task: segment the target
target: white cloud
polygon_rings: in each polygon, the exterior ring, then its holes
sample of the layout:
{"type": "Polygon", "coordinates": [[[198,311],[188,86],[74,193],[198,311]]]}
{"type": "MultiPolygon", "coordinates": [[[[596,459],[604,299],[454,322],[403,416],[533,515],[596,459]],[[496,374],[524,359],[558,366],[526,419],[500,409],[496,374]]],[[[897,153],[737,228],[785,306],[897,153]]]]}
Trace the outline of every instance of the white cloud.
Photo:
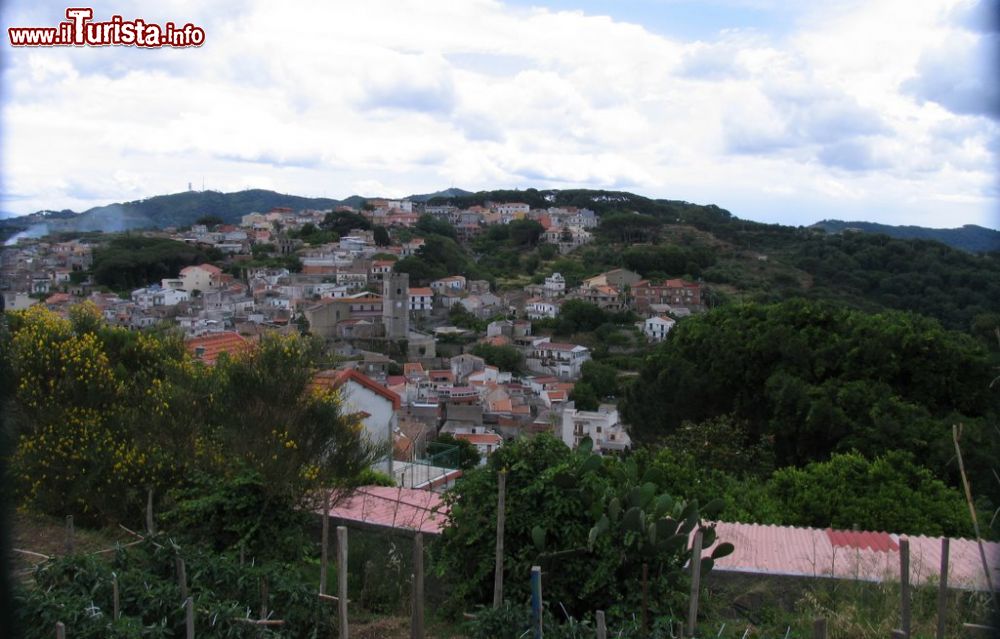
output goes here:
{"type": "MultiPolygon", "coordinates": [[[[936,225],[972,222],[995,224],[997,123],[982,115],[983,92],[952,90],[975,85],[976,71],[940,63],[955,54],[975,61],[988,34],[970,28],[970,1],[843,0],[801,12],[792,34],[728,31],[711,40],[670,39],[630,24],[580,12],[513,8],[495,0],[374,1],[358,4],[311,2],[289,6],[259,1],[218,5],[185,0],[164,3],[145,16],[127,3],[97,10],[132,16],[205,25],[207,45],[185,50],[79,49],[9,49],[3,63],[2,150],[7,211],[86,206],[184,189],[189,181],[224,190],[254,186],[301,194],[343,197],[356,192],[396,196],[445,188],[556,187],[628,188],[647,195],[717,203],[741,216],[801,223],[837,216],[837,207],[886,219],[941,216],[936,225]]],[[[56,24],[63,5],[9,3],[4,18],[11,25],[56,24]]]]}

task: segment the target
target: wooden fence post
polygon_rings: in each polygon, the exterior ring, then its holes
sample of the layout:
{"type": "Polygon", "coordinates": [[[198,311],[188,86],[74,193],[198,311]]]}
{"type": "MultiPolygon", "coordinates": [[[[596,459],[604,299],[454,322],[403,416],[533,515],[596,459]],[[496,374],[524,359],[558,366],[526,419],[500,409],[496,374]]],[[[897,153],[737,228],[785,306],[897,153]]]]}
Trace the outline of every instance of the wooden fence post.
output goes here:
{"type": "Polygon", "coordinates": [[[193,597],[189,597],[185,599],[186,624],[185,622],[186,630],[186,639],[195,639],[195,624],[193,597]]]}
{"type": "Polygon", "coordinates": [[[113,620],[116,621],[120,618],[120,604],[119,585],[117,576],[114,576],[112,581],[113,599],[113,620]]]}
{"type": "Polygon", "coordinates": [[[155,526],[153,512],[153,489],[149,487],[147,495],[146,520],[147,533],[150,535],[155,535],[155,526]]]}
{"type": "Polygon", "coordinates": [[[910,585],[910,564],[909,541],[906,537],[899,539],[900,569],[901,624],[901,629],[905,639],[910,639],[911,633],[911,608],[910,585]]]}
{"type": "Polygon", "coordinates": [[[605,615],[604,611],[600,610],[596,612],[596,639],[607,639],[607,633],[605,615]]]}
{"type": "Polygon", "coordinates": [[[542,639],[543,634],[542,623],[542,597],[541,566],[533,566],[531,569],[531,594],[532,626],[534,639],[542,639]]]}
{"type": "Polygon", "coordinates": [[[816,618],[813,623],[813,633],[812,635],[813,639],[827,639],[827,620],[824,618],[816,618]]]}
{"type": "Polygon", "coordinates": [[[423,552],[423,533],[417,532],[414,539],[413,558],[412,614],[411,629],[411,639],[424,639],[424,575],[423,552]]]}
{"type": "Polygon", "coordinates": [[[338,542],[337,551],[338,591],[339,639],[348,639],[349,630],[348,625],[348,549],[347,528],[343,526],[337,526],[337,538],[338,542]]]}
{"type": "Polygon", "coordinates": [[[321,531],[321,560],[320,575],[319,594],[323,595],[326,594],[327,581],[329,529],[330,495],[328,491],[324,503],[324,512],[321,531]]]}
{"type": "Polygon", "coordinates": [[[703,538],[700,528],[696,533],[694,538],[691,557],[691,591],[689,607],[687,634],[694,637],[697,620],[698,604],[698,600],[700,588],[700,568],[703,538]]]}
{"type": "Polygon", "coordinates": [[[178,584],[181,594],[182,599],[188,598],[188,589],[185,562],[179,555],[175,557],[175,563],[176,567],[178,584]]]}
{"type": "Polygon", "coordinates": [[[66,639],[65,626],[62,622],[57,622],[55,626],[56,634],[56,639],[66,639]]]}
{"type": "Polygon", "coordinates": [[[74,521],[72,515],[67,515],[65,520],[66,524],[65,551],[67,555],[72,555],[75,551],[75,538],[74,521]]]}
{"type": "Polygon", "coordinates": [[[936,639],[945,639],[945,632],[947,617],[948,572],[949,564],[950,538],[944,537],[941,544],[941,555],[939,587],[937,605],[937,626],[936,639]]]}
{"type": "Polygon", "coordinates": [[[648,632],[648,564],[643,562],[642,567],[642,632],[645,636],[648,632]]]}
{"type": "Polygon", "coordinates": [[[498,474],[498,496],[496,542],[494,595],[493,606],[495,610],[502,605],[503,593],[503,551],[505,515],[505,506],[506,470],[501,470],[498,474]]]}
{"type": "Polygon", "coordinates": [[[261,577],[260,582],[260,589],[261,605],[259,618],[263,620],[268,618],[269,583],[266,577],[261,577]]]}

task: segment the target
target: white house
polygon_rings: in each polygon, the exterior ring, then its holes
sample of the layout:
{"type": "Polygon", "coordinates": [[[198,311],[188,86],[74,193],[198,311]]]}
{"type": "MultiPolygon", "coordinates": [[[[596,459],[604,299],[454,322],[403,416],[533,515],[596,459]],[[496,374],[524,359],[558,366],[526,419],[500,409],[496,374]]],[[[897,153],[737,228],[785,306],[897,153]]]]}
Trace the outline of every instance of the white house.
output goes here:
{"type": "Polygon", "coordinates": [[[485,465],[489,455],[500,447],[503,443],[503,438],[498,434],[494,432],[486,432],[482,433],[456,433],[453,435],[456,440],[464,440],[474,445],[479,453],[480,457],[480,465],[485,465]]]}
{"type": "Polygon", "coordinates": [[[466,277],[457,275],[447,277],[430,282],[430,287],[434,292],[440,294],[449,291],[454,292],[466,289],[466,277]]]}
{"type": "Polygon", "coordinates": [[[556,272],[550,276],[545,278],[543,291],[544,290],[547,297],[557,297],[565,294],[566,286],[564,277],[560,273],[556,272]]]}
{"type": "Polygon", "coordinates": [[[657,342],[663,341],[676,323],[671,317],[660,315],[646,319],[643,324],[642,331],[650,340],[657,342]]]}
{"type": "Polygon", "coordinates": [[[186,290],[169,288],[165,288],[155,284],[148,287],[137,289],[131,292],[131,299],[140,309],[147,310],[159,306],[174,306],[181,302],[189,300],[190,295],[186,290]]]}
{"type": "Polygon", "coordinates": [[[411,287],[409,290],[409,310],[412,312],[430,312],[433,307],[433,291],[428,287],[415,288],[411,287]]]}
{"type": "Polygon", "coordinates": [[[348,416],[354,416],[363,423],[367,436],[374,442],[386,442],[386,455],[373,466],[378,470],[392,474],[392,457],[393,433],[397,431],[401,400],[397,394],[355,369],[322,371],[315,376],[313,383],[318,387],[339,390],[342,403],[342,413],[348,416]]]}
{"type": "Polygon", "coordinates": [[[597,411],[578,411],[571,401],[563,410],[560,432],[561,438],[566,445],[575,449],[584,437],[590,437],[594,444],[594,451],[598,453],[619,452],[631,448],[631,440],[624,426],[620,423],[617,408],[608,404],[602,404],[597,411]]]}
{"type": "Polygon", "coordinates": [[[547,337],[534,342],[526,359],[526,364],[529,369],[536,372],[550,374],[564,380],[573,380],[579,378],[583,363],[591,359],[589,348],[573,344],[549,342],[547,337]]]}
{"type": "Polygon", "coordinates": [[[534,319],[555,318],[558,313],[559,307],[555,302],[538,298],[531,298],[525,304],[525,313],[529,319],[534,319]]]}

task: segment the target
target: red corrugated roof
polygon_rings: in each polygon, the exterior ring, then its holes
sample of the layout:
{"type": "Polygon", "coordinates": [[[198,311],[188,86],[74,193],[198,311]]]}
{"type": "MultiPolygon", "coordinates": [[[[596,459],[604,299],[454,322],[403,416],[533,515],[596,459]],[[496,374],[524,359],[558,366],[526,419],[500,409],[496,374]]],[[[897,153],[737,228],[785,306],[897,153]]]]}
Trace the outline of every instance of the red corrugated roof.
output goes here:
{"type": "MultiPolygon", "coordinates": [[[[899,535],[884,532],[850,531],[717,522],[717,543],[728,542],[736,547],[733,554],[716,562],[716,569],[729,571],[795,576],[828,577],[878,582],[898,580],[900,572],[899,535]]],[[[950,539],[948,584],[954,588],[985,590],[987,586],[977,544],[974,540],[950,539]]],[[[938,580],[941,555],[941,538],[937,537],[909,536],[911,582],[915,584],[933,583],[938,580]]],[[[1000,543],[984,542],[994,584],[1000,577],[1000,543]]]]}
{"type": "Polygon", "coordinates": [[[868,549],[881,552],[898,551],[899,546],[888,533],[880,532],[846,531],[838,531],[828,528],[825,533],[834,547],[862,549],[868,549]]]}
{"type": "MultiPolygon", "coordinates": [[[[395,487],[367,486],[357,489],[329,512],[331,517],[388,528],[419,531],[435,535],[440,532],[447,517],[447,507],[443,503],[441,496],[430,491],[395,487]]],[[[323,508],[314,511],[323,516],[323,508]]]]}

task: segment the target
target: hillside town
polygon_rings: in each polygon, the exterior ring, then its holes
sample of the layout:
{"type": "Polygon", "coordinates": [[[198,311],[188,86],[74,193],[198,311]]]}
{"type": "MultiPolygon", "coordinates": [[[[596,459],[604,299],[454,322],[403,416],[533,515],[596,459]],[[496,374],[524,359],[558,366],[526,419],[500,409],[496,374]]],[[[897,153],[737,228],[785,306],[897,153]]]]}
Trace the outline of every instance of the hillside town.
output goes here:
{"type": "Polygon", "coordinates": [[[307,332],[323,340],[341,363],[318,377],[317,383],[347,390],[354,408],[367,414],[365,425],[373,439],[390,441],[393,451],[383,466],[402,487],[447,487],[461,472],[438,464],[427,444],[444,434],[471,443],[484,460],[507,440],[548,431],[572,447],[588,436],[599,453],[615,453],[631,448],[631,440],[611,397],[602,398],[596,410],[578,410],[570,397],[591,354],[589,346],[557,340],[533,330],[533,323],[558,318],[565,302],[578,299],[608,312],[632,311],[638,319],[633,328],[649,342],[661,342],[679,319],[704,309],[700,283],[677,279],[647,280],[626,269],[613,269],[571,286],[555,271],[536,284],[502,290],[456,273],[413,287],[407,273],[394,272],[395,261],[420,253],[424,238],[399,234],[426,215],[451,225],[465,244],[492,226],[533,219],[543,227],[539,241],[554,245],[562,256],[591,241],[598,219],[593,211],[574,207],[538,209],[514,201],[462,209],[407,201],[368,200],[363,208],[325,211],[280,209],[244,214],[239,224],[195,224],[188,228],[141,233],[218,251],[223,260],[186,266],[171,276],[119,295],[96,284],[88,273],[101,236],[62,241],[24,240],[3,248],[0,258],[0,289],[6,310],[19,310],[38,303],[65,316],[73,305],[89,300],[109,324],[142,331],[170,327],[183,333],[189,352],[209,366],[224,353],[232,355],[250,347],[265,334],[307,332]],[[295,237],[304,229],[319,227],[330,214],[356,214],[371,222],[369,229],[356,228],[330,242],[310,246],[295,237]],[[501,368],[470,352],[478,344],[516,349],[525,366],[515,373],[501,368]],[[300,270],[252,265],[251,258],[262,248],[299,260],[300,270]],[[485,330],[454,326],[455,313],[480,321],[485,330]],[[372,228],[388,228],[389,242],[378,243],[372,228]]]}

